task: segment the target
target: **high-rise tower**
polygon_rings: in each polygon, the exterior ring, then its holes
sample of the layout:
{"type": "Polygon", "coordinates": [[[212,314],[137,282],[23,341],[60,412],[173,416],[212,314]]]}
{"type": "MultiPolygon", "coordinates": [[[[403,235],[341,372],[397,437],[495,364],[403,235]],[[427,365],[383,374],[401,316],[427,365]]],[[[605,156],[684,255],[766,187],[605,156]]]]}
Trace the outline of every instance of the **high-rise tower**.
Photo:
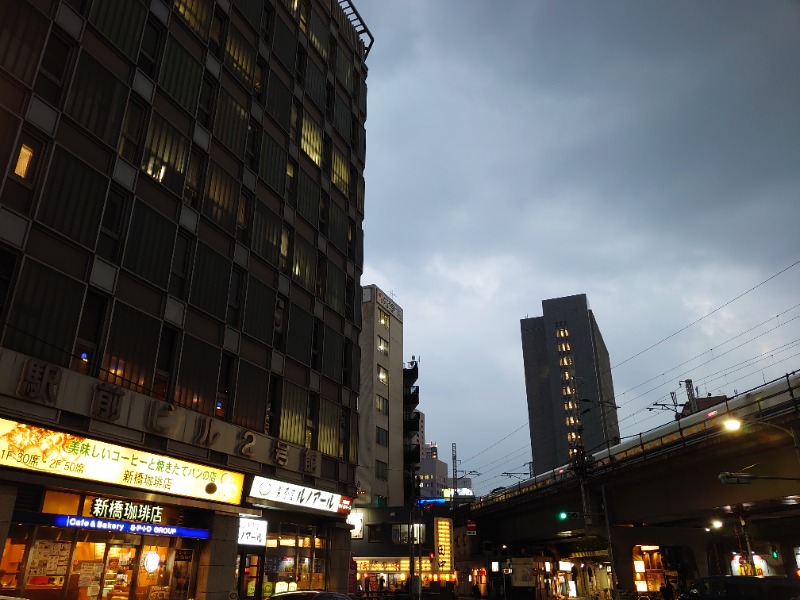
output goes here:
{"type": "Polygon", "coordinates": [[[521,334],[534,474],[541,473],[573,461],[582,453],[589,454],[619,440],[619,431],[608,352],[593,313],[584,294],[542,301],[543,316],[521,319],[521,334]]]}

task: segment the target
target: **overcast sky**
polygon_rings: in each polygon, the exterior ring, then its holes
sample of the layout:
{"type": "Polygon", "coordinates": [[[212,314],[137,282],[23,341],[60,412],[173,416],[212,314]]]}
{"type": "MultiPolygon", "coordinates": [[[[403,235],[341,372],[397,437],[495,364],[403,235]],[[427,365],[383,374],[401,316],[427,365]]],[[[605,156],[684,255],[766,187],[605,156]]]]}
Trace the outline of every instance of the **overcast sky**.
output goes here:
{"type": "Polygon", "coordinates": [[[707,1],[353,0],[376,41],[369,53],[364,284],[376,283],[404,309],[404,360],[420,356],[420,410],[425,413],[427,440],[438,442],[441,458],[450,464],[451,444],[456,443],[460,469],[482,473],[472,481],[477,495],[518,480],[502,472],[525,472],[531,458],[520,336],[520,318],[540,316],[542,299],[586,293],[610,353],[622,438],[672,421],[673,413],[646,408],[670,401],[670,391],[687,400],[678,382],[691,377],[702,395],[741,392],[800,367],[800,221],[800,2],[707,1]]]}

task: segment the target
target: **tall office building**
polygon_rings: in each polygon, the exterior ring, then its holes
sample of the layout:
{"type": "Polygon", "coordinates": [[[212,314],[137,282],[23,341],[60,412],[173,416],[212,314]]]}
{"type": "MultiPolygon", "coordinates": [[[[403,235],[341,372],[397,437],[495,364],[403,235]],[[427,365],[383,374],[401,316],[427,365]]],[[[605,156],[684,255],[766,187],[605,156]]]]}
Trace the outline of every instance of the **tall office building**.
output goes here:
{"type": "Polygon", "coordinates": [[[356,505],[379,507],[404,505],[406,481],[409,475],[406,464],[409,437],[418,431],[418,418],[411,432],[409,419],[413,419],[413,407],[410,413],[405,410],[404,393],[407,375],[403,359],[403,310],[391,297],[375,285],[367,285],[362,288],[362,307],[363,325],[360,338],[361,356],[361,393],[359,401],[359,466],[355,475],[360,486],[356,505]]]}
{"type": "Polygon", "coordinates": [[[351,539],[345,520],[355,488],[363,211],[367,57],[373,38],[350,0],[16,0],[0,3],[0,496],[0,588],[28,599],[105,598],[260,598],[291,587],[346,591],[351,539]]]}
{"type": "Polygon", "coordinates": [[[619,433],[609,355],[593,313],[584,294],[542,301],[543,316],[521,319],[521,335],[533,463],[533,472],[538,474],[572,462],[581,452],[589,454],[617,441],[619,433]]]}

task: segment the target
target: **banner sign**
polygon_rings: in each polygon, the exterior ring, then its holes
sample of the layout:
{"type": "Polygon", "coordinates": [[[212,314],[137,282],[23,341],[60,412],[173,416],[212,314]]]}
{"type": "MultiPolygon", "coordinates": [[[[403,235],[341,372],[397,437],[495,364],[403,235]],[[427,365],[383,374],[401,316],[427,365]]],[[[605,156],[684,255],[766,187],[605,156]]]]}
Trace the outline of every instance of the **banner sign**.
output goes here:
{"type": "Polygon", "coordinates": [[[63,432],[56,431],[0,418],[0,465],[36,472],[119,485],[155,493],[163,493],[231,504],[240,504],[244,475],[149,452],[143,449],[133,449],[63,432]]]}
{"type": "Polygon", "coordinates": [[[329,512],[349,514],[351,509],[352,498],[335,493],[263,477],[255,475],[249,496],[254,499],[264,500],[329,512]]]}

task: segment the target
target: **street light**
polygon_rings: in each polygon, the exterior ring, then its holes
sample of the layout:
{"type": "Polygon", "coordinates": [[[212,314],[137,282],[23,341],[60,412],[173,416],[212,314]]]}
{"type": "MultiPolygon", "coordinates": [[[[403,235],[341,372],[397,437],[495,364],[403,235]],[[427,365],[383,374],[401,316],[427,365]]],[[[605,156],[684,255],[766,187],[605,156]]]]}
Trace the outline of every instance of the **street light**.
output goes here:
{"type": "Polygon", "coordinates": [[[754,421],[749,420],[745,421],[735,417],[729,417],[724,422],[725,429],[732,431],[738,431],[741,427],[743,423],[767,426],[781,431],[791,436],[798,460],[800,462],[800,437],[796,428],[795,427],[789,428],[762,420],[754,421]]]}

